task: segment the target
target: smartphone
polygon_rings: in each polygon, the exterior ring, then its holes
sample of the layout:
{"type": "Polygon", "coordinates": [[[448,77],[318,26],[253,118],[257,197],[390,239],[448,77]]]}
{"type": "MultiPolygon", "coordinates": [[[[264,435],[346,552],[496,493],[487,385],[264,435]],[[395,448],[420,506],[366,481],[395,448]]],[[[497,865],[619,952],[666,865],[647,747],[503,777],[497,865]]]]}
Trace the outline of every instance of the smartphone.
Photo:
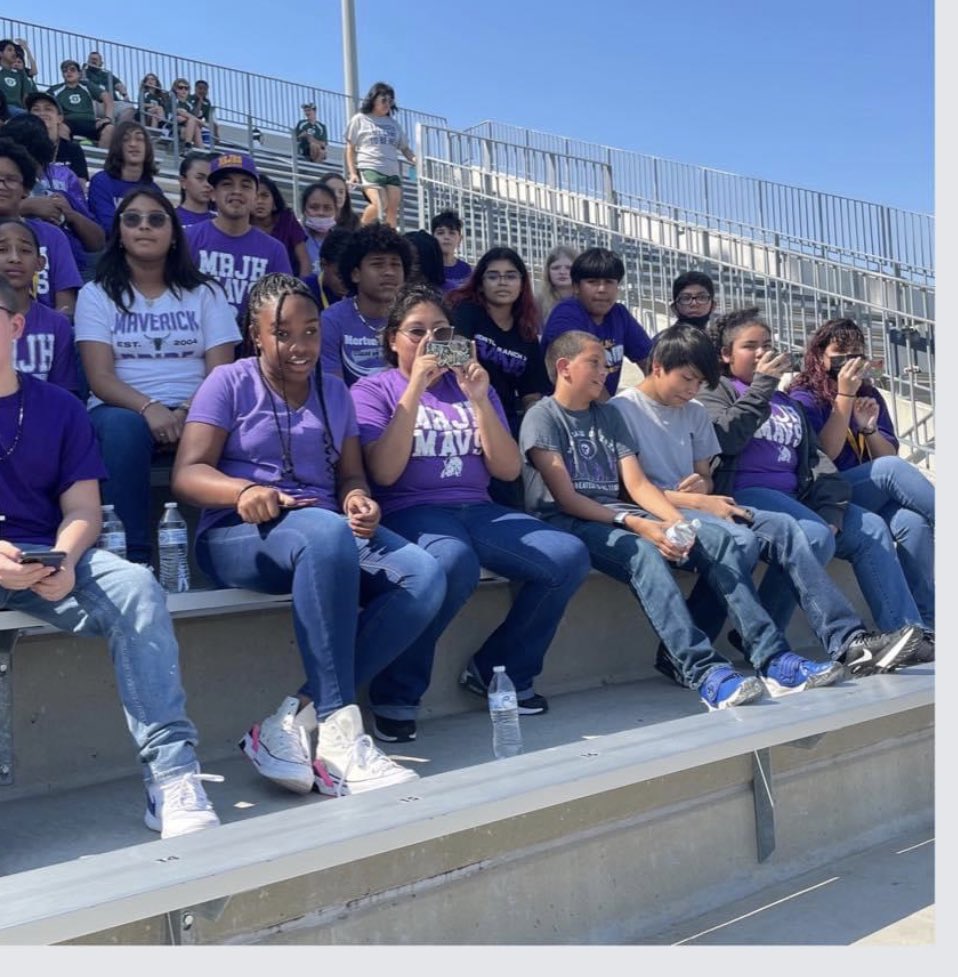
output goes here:
{"type": "Polygon", "coordinates": [[[733,521],[744,524],[749,525],[754,522],[754,512],[751,508],[745,507],[740,507],[744,510],[741,515],[737,514],[733,515],[733,521]]]}
{"type": "Polygon", "coordinates": [[[426,355],[435,355],[437,359],[437,365],[441,367],[460,367],[469,362],[472,357],[471,343],[467,339],[460,337],[455,337],[447,341],[439,341],[433,340],[427,341],[425,351],[426,355]]]}
{"type": "MultiPolygon", "coordinates": [[[[830,367],[829,372],[836,377],[842,366],[850,360],[861,359],[865,359],[863,355],[847,354],[838,354],[830,357],[830,367]]],[[[868,360],[868,366],[864,374],[863,379],[868,380],[873,380],[882,376],[884,371],[884,359],[868,360]]]]}
{"type": "Polygon", "coordinates": [[[49,550],[40,551],[24,552],[21,557],[19,562],[22,564],[40,564],[47,567],[60,568],[66,556],[65,551],[49,550]]]}

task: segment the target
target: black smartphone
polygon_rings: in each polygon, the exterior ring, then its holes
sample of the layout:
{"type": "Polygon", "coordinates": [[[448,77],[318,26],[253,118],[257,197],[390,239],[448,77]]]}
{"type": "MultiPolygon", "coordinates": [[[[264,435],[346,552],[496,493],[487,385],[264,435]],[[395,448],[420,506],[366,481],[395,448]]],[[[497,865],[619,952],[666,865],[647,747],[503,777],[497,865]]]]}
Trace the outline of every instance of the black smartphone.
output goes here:
{"type": "Polygon", "coordinates": [[[746,524],[752,524],[754,521],[754,512],[751,508],[745,507],[739,507],[744,510],[742,514],[734,514],[732,519],[736,522],[746,524]]]}
{"type": "Polygon", "coordinates": [[[48,567],[60,568],[66,556],[65,551],[49,550],[40,551],[24,552],[21,557],[19,562],[22,564],[39,564],[48,567]]]}

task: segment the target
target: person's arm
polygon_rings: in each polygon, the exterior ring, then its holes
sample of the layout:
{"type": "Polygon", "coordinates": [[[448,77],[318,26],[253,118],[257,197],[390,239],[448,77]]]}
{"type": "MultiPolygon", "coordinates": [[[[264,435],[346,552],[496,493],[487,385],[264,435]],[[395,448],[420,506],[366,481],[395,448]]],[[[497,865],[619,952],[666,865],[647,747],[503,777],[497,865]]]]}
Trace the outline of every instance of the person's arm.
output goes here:
{"type": "Polygon", "coordinates": [[[106,233],[110,232],[115,209],[115,205],[111,186],[107,175],[101,171],[93,176],[89,184],[88,199],[88,205],[95,221],[106,233]]]}
{"type": "Polygon", "coordinates": [[[741,396],[736,398],[730,382],[724,377],[714,389],[703,388],[696,398],[707,410],[712,421],[723,454],[734,456],[739,454],[751,440],[757,430],[769,418],[771,411],[771,399],[777,388],[779,378],[771,374],[756,373],[749,388],[741,396]]]}
{"type": "Polygon", "coordinates": [[[512,437],[507,425],[503,423],[491,400],[489,374],[475,358],[475,347],[473,343],[473,359],[463,367],[453,370],[460,388],[468,398],[476,417],[479,440],[487,468],[492,476],[503,481],[511,481],[517,478],[521,471],[521,458],[516,442],[512,437]]]}
{"type": "Polygon", "coordinates": [[[361,447],[357,435],[344,438],[339,459],[336,466],[337,498],[353,532],[358,538],[369,538],[374,532],[380,521],[381,512],[378,503],[370,497],[369,488],[363,467],[361,447]]]}
{"type": "Polygon", "coordinates": [[[15,43],[23,49],[24,57],[25,74],[32,79],[36,77],[38,68],[36,60],[26,40],[22,39],[15,39],[15,43]]]}
{"type": "Polygon", "coordinates": [[[68,288],[59,290],[54,293],[54,308],[58,311],[65,315],[72,321],[75,314],[78,290],[77,288],[68,288]]]}
{"type": "Polygon", "coordinates": [[[345,156],[347,172],[347,182],[354,185],[358,185],[361,181],[356,165],[356,152],[355,145],[351,142],[347,142],[345,149],[345,156]]]}
{"type": "Polygon", "coordinates": [[[860,434],[864,439],[868,454],[872,458],[898,455],[899,443],[894,434],[893,424],[883,402],[872,396],[860,396],[854,401],[853,414],[860,434]]]}
{"type": "Polygon", "coordinates": [[[67,197],[62,194],[55,194],[64,201],[62,211],[65,222],[69,226],[81,243],[85,252],[94,252],[102,250],[105,246],[106,236],[104,229],[94,220],[73,207],[67,197]]]}
{"type": "Polygon", "coordinates": [[[293,249],[297,267],[297,276],[303,278],[312,273],[312,266],[307,251],[305,242],[301,241],[295,245],[293,249]]]}
{"type": "Polygon", "coordinates": [[[730,520],[736,517],[743,518],[747,516],[747,509],[738,505],[732,497],[712,494],[714,485],[710,472],[710,459],[699,459],[693,462],[693,473],[683,479],[674,490],[665,490],[664,494],[667,500],[678,508],[691,509],[708,513],[719,518],[730,520]]]}

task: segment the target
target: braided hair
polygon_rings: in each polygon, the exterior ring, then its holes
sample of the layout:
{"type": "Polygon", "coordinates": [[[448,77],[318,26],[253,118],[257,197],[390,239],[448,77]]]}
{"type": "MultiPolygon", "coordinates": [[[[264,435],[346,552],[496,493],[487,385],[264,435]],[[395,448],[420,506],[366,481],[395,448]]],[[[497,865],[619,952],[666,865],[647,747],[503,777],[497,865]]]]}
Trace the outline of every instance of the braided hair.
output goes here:
{"type": "MultiPolygon", "coordinates": [[[[269,273],[257,280],[250,290],[243,315],[241,330],[247,345],[252,348],[259,314],[271,303],[277,303],[272,324],[276,329],[282,319],[282,310],[287,297],[299,296],[311,302],[320,311],[316,299],[309,287],[301,280],[289,274],[281,273],[269,273]]],[[[323,444],[327,471],[334,486],[336,485],[336,473],[335,466],[342,454],[333,444],[324,392],[321,360],[318,358],[315,371],[317,393],[323,416],[323,444]]],[[[283,398],[289,423],[289,408],[285,383],[285,376],[280,360],[280,375],[283,398]]],[[[292,461],[290,444],[290,462],[292,461]]]]}

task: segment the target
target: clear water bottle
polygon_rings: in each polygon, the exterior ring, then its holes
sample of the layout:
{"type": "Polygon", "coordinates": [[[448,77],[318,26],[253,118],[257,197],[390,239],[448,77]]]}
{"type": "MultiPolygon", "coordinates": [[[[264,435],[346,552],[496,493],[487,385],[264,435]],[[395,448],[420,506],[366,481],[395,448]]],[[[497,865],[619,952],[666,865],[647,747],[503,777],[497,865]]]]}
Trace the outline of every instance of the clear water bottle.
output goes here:
{"type": "Polygon", "coordinates": [[[100,535],[97,542],[97,547],[107,550],[124,559],[127,557],[127,548],[125,528],[122,522],[116,513],[114,505],[105,503],[102,507],[102,525],[100,535]]]}
{"type": "Polygon", "coordinates": [[[506,673],[504,665],[494,666],[492,679],[488,691],[488,705],[493,727],[493,751],[496,758],[501,758],[514,756],[521,752],[522,746],[516,690],[512,682],[506,673]]]}
{"type": "Polygon", "coordinates": [[[681,521],[672,525],[666,530],[665,535],[669,542],[687,553],[694,544],[697,531],[701,525],[701,521],[697,518],[690,521],[681,521]]]}
{"type": "Polygon", "coordinates": [[[179,511],[175,502],[167,502],[164,507],[164,513],[160,521],[158,530],[159,582],[168,593],[176,593],[189,591],[190,577],[188,555],[188,536],[186,523],[179,511]]]}

